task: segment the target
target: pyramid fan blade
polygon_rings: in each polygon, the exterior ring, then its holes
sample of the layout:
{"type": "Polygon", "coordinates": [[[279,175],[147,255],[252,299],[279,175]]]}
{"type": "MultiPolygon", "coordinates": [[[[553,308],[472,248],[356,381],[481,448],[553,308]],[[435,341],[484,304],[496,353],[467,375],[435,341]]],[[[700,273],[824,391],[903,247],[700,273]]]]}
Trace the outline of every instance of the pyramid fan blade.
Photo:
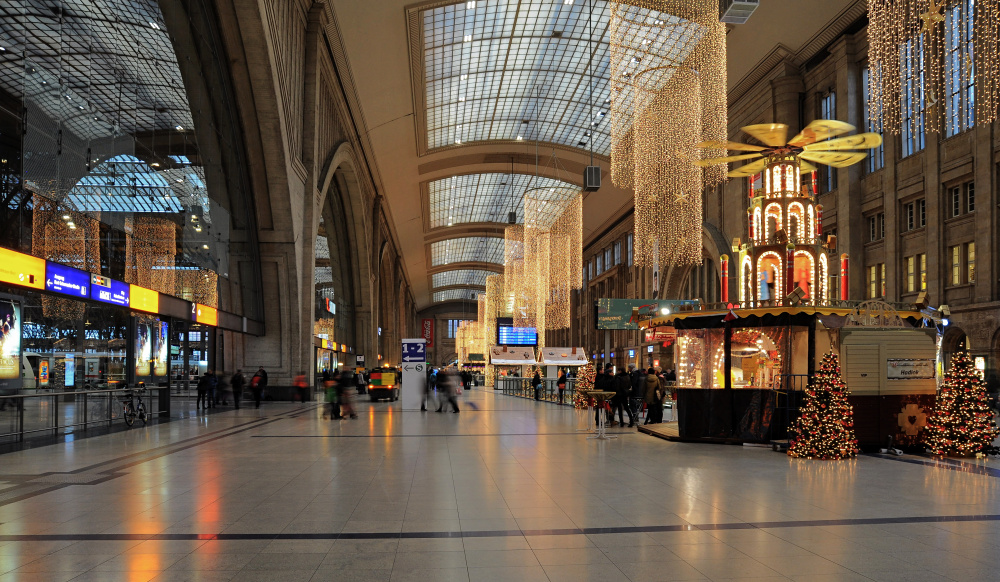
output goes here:
{"type": "Polygon", "coordinates": [[[765,158],[740,167],[733,170],[728,173],[728,177],[744,177],[753,175],[765,169],[767,165],[768,160],[765,158]]]}
{"type": "Polygon", "coordinates": [[[744,132],[765,144],[772,147],[780,147],[785,145],[787,137],[788,126],[784,124],[760,124],[747,126],[741,128],[744,132]]]}
{"type": "Polygon", "coordinates": [[[788,145],[800,147],[816,142],[854,131],[855,127],[847,123],[835,120],[818,119],[813,121],[789,142],[788,145]]]}
{"type": "Polygon", "coordinates": [[[705,167],[713,166],[718,164],[736,161],[759,158],[763,155],[758,153],[754,153],[752,154],[746,154],[719,158],[715,158],[699,160],[695,160],[694,163],[696,166],[705,167]]]}
{"type": "Polygon", "coordinates": [[[695,148],[708,149],[724,149],[734,151],[763,151],[767,149],[765,147],[730,141],[706,141],[696,144],[695,148]]]}
{"type": "Polygon", "coordinates": [[[878,147],[882,143],[882,139],[880,135],[873,133],[865,133],[856,135],[818,142],[802,146],[804,151],[819,151],[842,150],[867,149],[878,147]]]}
{"type": "Polygon", "coordinates": [[[800,172],[804,174],[813,172],[817,171],[817,167],[805,161],[800,160],[800,172]]]}
{"type": "Polygon", "coordinates": [[[863,160],[869,154],[862,152],[822,152],[810,151],[799,154],[800,158],[838,168],[847,167],[863,160]]]}

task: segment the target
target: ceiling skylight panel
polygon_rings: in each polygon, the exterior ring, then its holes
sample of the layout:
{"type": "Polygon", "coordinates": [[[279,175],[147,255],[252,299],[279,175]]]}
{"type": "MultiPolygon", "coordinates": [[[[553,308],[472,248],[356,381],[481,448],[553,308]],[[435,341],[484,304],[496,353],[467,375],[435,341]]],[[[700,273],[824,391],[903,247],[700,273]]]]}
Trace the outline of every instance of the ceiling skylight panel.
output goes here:
{"type": "Polygon", "coordinates": [[[433,293],[433,302],[439,302],[465,299],[472,300],[477,300],[477,296],[481,293],[475,290],[457,289],[451,289],[433,293]]]}
{"type": "Polygon", "coordinates": [[[462,269],[442,272],[432,275],[432,288],[437,288],[462,285],[483,287],[487,277],[495,273],[491,271],[483,270],[478,270],[462,269]]]}

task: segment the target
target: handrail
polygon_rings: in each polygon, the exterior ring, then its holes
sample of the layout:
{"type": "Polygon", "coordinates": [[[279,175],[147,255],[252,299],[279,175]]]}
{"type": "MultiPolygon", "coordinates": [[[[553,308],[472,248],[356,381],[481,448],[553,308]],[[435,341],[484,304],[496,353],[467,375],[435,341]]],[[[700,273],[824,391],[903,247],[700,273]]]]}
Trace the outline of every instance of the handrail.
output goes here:
{"type": "MultiPolygon", "coordinates": [[[[138,387],[119,388],[102,390],[85,390],[75,391],[53,392],[37,392],[29,394],[0,395],[0,399],[7,399],[49,396],[76,395],[104,393],[121,392],[125,390],[138,390],[138,387]]],[[[163,390],[168,388],[159,386],[152,387],[146,386],[144,390],[163,390]]]]}

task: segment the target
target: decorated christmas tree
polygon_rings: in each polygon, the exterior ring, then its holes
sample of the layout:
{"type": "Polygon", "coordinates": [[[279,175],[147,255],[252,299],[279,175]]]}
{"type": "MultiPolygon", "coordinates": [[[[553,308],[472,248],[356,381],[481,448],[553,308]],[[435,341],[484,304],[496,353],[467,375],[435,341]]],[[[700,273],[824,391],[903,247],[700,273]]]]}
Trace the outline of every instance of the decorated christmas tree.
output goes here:
{"type": "Polygon", "coordinates": [[[579,369],[578,375],[575,381],[574,400],[574,407],[578,409],[584,409],[588,407],[589,398],[583,395],[582,392],[594,389],[595,375],[595,369],[592,362],[588,362],[585,366],[579,369]]]}
{"type": "Polygon", "coordinates": [[[838,356],[832,352],[824,356],[822,363],[813,380],[805,391],[805,399],[800,409],[800,416],[791,427],[792,435],[788,450],[789,456],[828,460],[833,460],[853,457],[858,451],[857,442],[853,428],[853,409],[847,399],[849,391],[842,379],[838,356]]]}
{"type": "Polygon", "coordinates": [[[993,418],[993,412],[989,406],[986,384],[979,376],[966,350],[953,354],[951,365],[938,391],[935,407],[927,422],[923,435],[928,452],[941,455],[970,456],[993,452],[993,443],[1000,432],[993,418]]]}

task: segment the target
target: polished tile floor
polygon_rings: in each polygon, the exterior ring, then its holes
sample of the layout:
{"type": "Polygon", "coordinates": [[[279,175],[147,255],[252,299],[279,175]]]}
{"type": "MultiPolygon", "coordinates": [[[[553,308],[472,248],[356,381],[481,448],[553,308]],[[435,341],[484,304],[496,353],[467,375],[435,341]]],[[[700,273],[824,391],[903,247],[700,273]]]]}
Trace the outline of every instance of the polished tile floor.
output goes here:
{"type": "Polygon", "coordinates": [[[672,443],[622,429],[617,440],[598,442],[577,431],[586,417],[568,408],[473,390],[463,395],[461,414],[402,412],[387,405],[361,402],[358,421],[328,421],[314,405],[274,404],[192,418],[0,456],[0,581],[189,581],[263,580],[469,581],[840,580],[1000,580],[1000,472],[985,463],[865,456],[846,462],[798,461],[764,448],[672,443]]]}

